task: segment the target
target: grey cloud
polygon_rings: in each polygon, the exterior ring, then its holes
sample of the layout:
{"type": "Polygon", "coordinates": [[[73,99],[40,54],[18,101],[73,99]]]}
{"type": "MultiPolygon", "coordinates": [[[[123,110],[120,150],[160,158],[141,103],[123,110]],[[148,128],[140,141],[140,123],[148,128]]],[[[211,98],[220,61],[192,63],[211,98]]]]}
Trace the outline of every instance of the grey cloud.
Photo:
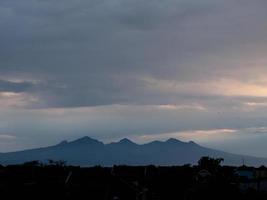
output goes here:
{"type": "Polygon", "coordinates": [[[22,2],[17,0],[11,2],[6,0],[1,2],[1,30],[0,65],[0,73],[27,74],[41,78],[44,83],[35,86],[29,92],[40,97],[48,107],[64,107],[89,106],[115,104],[159,104],[178,103],[195,98],[195,101],[201,101],[206,94],[176,94],[150,90],[143,78],[148,76],[156,79],[181,81],[182,82],[208,81],[226,77],[245,81],[249,78],[254,79],[258,77],[254,72],[238,74],[243,70],[251,67],[247,62],[255,62],[261,55],[257,52],[266,50],[266,21],[265,3],[259,0],[252,2],[247,0],[241,1],[203,1],[199,2],[191,1],[156,1],[147,2],[142,0],[136,1],[87,1],[81,0],[77,2],[69,1],[33,1],[29,0],[22,2]]]}
{"type": "Polygon", "coordinates": [[[33,84],[29,82],[24,82],[18,83],[12,82],[1,80],[0,81],[0,92],[16,92],[14,93],[29,91],[33,86],[33,84]]]}
{"type": "MultiPolygon", "coordinates": [[[[56,114],[51,120],[43,116],[42,109],[38,115],[33,115],[31,110],[16,111],[8,116],[1,116],[3,121],[12,122],[10,127],[1,127],[2,133],[15,133],[22,143],[20,147],[54,143],[56,139],[64,138],[64,133],[71,137],[88,133],[92,136],[107,137],[111,138],[140,133],[150,134],[197,129],[231,128],[235,129],[262,126],[266,126],[266,97],[236,96],[222,94],[217,91],[210,91],[209,84],[223,79],[234,80],[243,84],[258,84],[264,87],[266,80],[260,80],[261,76],[267,73],[266,60],[267,43],[266,2],[262,0],[204,0],[200,1],[186,0],[147,1],[143,0],[132,1],[128,0],[80,0],[76,1],[70,0],[1,0],[0,5],[0,75],[13,77],[14,79],[23,77],[23,82],[16,83],[5,80],[0,81],[0,91],[22,92],[26,95],[36,97],[27,108],[73,108],[82,106],[101,110],[103,105],[111,106],[122,105],[133,106],[133,109],[117,109],[75,114],[69,111],[69,117],[62,116],[62,122],[55,123],[59,118],[56,114]],[[168,104],[177,105],[201,105],[207,110],[155,111],[147,109],[151,106],[168,104]],[[260,103],[261,107],[253,106],[248,110],[245,102],[260,103]],[[205,82],[207,88],[201,88],[189,84],[205,82]],[[168,82],[168,88],[154,87],[161,82],[168,82]],[[71,123],[77,119],[75,126],[71,123]],[[34,78],[38,82],[30,82],[34,78]],[[154,79],[152,83],[146,79],[154,79]]],[[[21,101],[28,99],[23,96],[21,101]]]]}

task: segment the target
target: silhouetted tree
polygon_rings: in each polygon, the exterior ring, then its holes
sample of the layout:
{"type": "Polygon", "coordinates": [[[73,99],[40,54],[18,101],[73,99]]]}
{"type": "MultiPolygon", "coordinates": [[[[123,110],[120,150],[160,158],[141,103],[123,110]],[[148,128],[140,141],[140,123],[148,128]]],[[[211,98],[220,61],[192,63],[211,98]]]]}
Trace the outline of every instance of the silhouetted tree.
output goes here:
{"type": "Polygon", "coordinates": [[[206,156],[204,157],[202,157],[198,162],[198,166],[202,169],[213,170],[211,171],[218,169],[219,166],[220,168],[221,163],[225,160],[222,158],[213,158],[206,156]]]}
{"type": "Polygon", "coordinates": [[[57,161],[55,161],[51,159],[49,159],[48,162],[48,164],[53,166],[62,167],[66,166],[66,161],[61,160],[57,161]]]}
{"type": "Polygon", "coordinates": [[[38,160],[34,160],[34,161],[25,162],[23,165],[24,166],[30,167],[34,167],[41,166],[41,164],[38,160]]]}

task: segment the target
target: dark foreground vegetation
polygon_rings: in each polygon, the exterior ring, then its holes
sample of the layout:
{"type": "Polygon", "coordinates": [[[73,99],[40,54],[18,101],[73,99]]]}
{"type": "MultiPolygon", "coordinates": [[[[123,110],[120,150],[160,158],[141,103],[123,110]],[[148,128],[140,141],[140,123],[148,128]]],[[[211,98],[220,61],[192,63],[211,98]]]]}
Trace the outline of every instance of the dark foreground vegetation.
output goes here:
{"type": "Polygon", "coordinates": [[[1,199],[10,199],[14,198],[25,199],[78,199],[101,200],[168,200],[215,199],[219,200],[230,199],[239,199],[250,200],[267,199],[267,171],[266,167],[254,168],[244,166],[238,167],[220,166],[222,159],[212,159],[207,157],[203,157],[197,166],[184,165],[184,166],[163,167],[149,166],[125,166],[103,167],[98,166],[87,168],[72,166],[66,166],[64,162],[57,162],[51,161],[45,165],[35,161],[20,165],[0,166],[0,191],[1,199]]]}

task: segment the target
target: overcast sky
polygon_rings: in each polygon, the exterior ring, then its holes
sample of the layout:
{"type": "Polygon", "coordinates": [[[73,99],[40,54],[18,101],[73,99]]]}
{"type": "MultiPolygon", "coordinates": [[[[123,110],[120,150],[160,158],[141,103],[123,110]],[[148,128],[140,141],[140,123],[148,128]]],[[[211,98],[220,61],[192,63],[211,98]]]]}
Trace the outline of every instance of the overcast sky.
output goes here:
{"type": "Polygon", "coordinates": [[[162,140],[172,137],[186,141],[192,140],[207,146],[231,152],[267,157],[267,22],[267,1],[263,0],[150,0],[23,0],[0,0],[0,152],[11,151],[55,144],[65,139],[72,140],[85,135],[108,142],[127,137],[139,143],[144,143],[155,139],[162,140]]]}

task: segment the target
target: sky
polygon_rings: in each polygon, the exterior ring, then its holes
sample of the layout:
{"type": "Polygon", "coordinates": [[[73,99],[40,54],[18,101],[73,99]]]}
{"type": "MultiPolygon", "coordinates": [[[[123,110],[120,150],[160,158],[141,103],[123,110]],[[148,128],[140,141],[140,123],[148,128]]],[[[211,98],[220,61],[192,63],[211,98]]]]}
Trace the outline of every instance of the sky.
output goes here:
{"type": "Polygon", "coordinates": [[[205,146],[235,153],[266,157],[267,129],[267,2],[263,0],[203,0],[199,1],[187,0],[135,0],[23,0],[0,0],[0,153],[56,144],[63,140],[72,140],[86,135],[107,142],[115,141],[127,137],[140,144],[154,140],[165,140],[171,137],[186,141],[194,141],[205,146]]]}

